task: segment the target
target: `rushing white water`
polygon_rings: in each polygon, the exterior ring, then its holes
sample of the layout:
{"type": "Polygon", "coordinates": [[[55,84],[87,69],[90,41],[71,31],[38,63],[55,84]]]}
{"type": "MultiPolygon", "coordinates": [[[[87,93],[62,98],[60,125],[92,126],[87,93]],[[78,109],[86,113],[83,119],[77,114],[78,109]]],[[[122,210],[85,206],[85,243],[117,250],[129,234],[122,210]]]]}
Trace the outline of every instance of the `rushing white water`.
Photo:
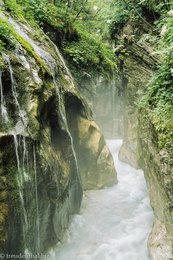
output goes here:
{"type": "Polygon", "coordinates": [[[111,188],[106,188],[102,190],[87,192],[83,200],[83,203],[80,214],[75,216],[70,226],[64,242],[51,252],[51,260],[126,260],[130,259],[133,260],[149,260],[147,248],[147,239],[152,226],[153,216],[149,203],[144,176],[142,170],[137,170],[118,160],[118,151],[121,145],[121,141],[119,140],[108,141],[109,148],[113,154],[116,167],[118,174],[119,183],[111,188]]]}
{"type": "Polygon", "coordinates": [[[23,152],[22,153],[22,170],[23,182],[26,182],[30,180],[29,169],[29,157],[28,150],[26,144],[26,140],[25,136],[23,136],[22,141],[23,152]]]}

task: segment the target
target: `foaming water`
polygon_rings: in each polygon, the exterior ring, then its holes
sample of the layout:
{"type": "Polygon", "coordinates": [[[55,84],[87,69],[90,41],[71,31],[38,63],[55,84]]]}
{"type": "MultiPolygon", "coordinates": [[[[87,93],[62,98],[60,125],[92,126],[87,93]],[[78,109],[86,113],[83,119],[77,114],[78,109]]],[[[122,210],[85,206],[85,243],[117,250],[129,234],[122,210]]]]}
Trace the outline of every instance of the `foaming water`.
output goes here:
{"type": "Polygon", "coordinates": [[[107,143],[113,155],[118,176],[119,183],[111,188],[106,188],[102,190],[87,192],[84,197],[80,214],[75,216],[66,235],[62,245],[60,245],[51,252],[51,260],[126,260],[145,260],[149,259],[147,248],[147,239],[152,226],[153,216],[150,206],[144,176],[142,170],[137,170],[118,160],[118,152],[121,145],[121,140],[109,140],[107,143]]]}

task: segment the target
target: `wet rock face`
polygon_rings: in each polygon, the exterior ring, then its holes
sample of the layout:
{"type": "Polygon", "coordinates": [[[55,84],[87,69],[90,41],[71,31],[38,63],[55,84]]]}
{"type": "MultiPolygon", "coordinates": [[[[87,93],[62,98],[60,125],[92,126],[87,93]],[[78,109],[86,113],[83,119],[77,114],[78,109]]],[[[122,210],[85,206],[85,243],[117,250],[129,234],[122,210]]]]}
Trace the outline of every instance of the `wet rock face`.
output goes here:
{"type": "Polygon", "coordinates": [[[0,232],[0,248],[4,248],[5,246],[5,242],[7,238],[7,217],[9,213],[8,198],[9,189],[8,188],[8,177],[7,179],[8,168],[7,168],[9,157],[7,153],[6,157],[3,152],[2,153],[3,149],[6,149],[6,147],[3,141],[1,139],[0,142],[0,232]]]}
{"type": "Polygon", "coordinates": [[[63,162],[59,159],[64,157],[60,150],[56,149],[57,155],[51,148],[51,143],[47,144],[46,140],[42,139],[42,142],[37,142],[34,140],[20,135],[16,136],[17,143],[15,144],[14,136],[7,136],[1,137],[0,141],[2,154],[2,163],[5,175],[4,182],[7,181],[8,185],[4,191],[8,195],[3,199],[1,192],[1,200],[3,200],[1,206],[2,220],[1,225],[4,230],[1,234],[6,238],[2,247],[5,247],[5,251],[10,254],[19,254],[26,248],[31,252],[43,252],[52,246],[61,239],[65,230],[68,226],[69,216],[78,212],[80,205],[82,194],[82,190],[77,171],[76,166],[71,154],[70,149],[66,156],[69,156],[69,162],[66,170],[63,162]],[[48,144],[50,151],[47,150],[48,144]],[[53,157],[50,160],[49,156],[53,157]]]}
{"type": "Polygon", "coordinates": [[[43,34],[41,42],[31,39],[33,32],[31,28],[22,25],[9,18],[11,23],[19,34],[29,42],[36,54],[30,53],[20,43],[14,52],[3,53],[2,60],[3,65],[0,69],[1,106],[0,117],[0,201],[0,251],[10,253],[22,253],[26,248],[31,252],[44,252],[61,240],[70,220],[71,216],[79,211],[81,202],[83,189],[98,188],[115,183],[116,177],[112,158],[100,130],[92,118],[87,105],[76,88],[70,73],[57,49],[43,34]]]}

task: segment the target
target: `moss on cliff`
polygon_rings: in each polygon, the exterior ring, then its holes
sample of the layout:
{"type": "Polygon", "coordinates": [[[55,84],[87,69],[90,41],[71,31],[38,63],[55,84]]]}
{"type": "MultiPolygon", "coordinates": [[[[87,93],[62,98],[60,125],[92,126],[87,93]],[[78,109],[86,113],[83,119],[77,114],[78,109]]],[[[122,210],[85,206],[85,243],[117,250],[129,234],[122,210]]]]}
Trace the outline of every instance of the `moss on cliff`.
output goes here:
{"type": "Polygon", "coordinates": [[[14,49],[16,45],[16,43],[17,43],[15,38],[13,34],[13,32],[14,32],[12,27],[11,27],[7,21],[1,18],[0,19],[0,50],[3,51],[3,49],[14,49]]]}
{"type": "Polygon", "coordinates": [[[46,71],[49,75],[53,75],[52,74],[47,66],[39,56],[34,49],[31,44],[18,33],[17,32],[13,26],[8,22],[8,20],[3,17],[4,18],[0,18],[0,29],[1,27],[0,34],[0,47],[1,51],[5,50],[6,49],[13,49],[16,47],[17,43],[21,44],[22,47],[27,51],[29,55],[33,56],[36,61],[40,67],[40,68],[44,74],[46,71]]]}
{"type": "MultiPolygon", "coordinates": [[[[49,36],[61,49],[64,55],[75,72],[79,70],[79,62],[81,72],[84,71],[92,74],[94,71],[110,78],[116,68],[116,63],[114,55],[110,47],[103,43],[101,41],[87,26],[87,21],[90,17],[85,20],[85,15],[91,13],[89,5],[85,7],[86,3],[80,3],[84,4],[83,8],[77,4],[74,4],[74,8],[68,10],[69,7],[62,1],[55,4],[48,0],[41,1],[41,0],[24,1],[8,0],[4,0],[6,10],[11,12],[11,14],[23,22],[25,22],[25,18],[34,28],[42,28],[49,36]],[[85,13],[82,9],[86,9],[85,13]]],[[[27,47],[28,51],[30,51],[32,55],[35,55],[29,45],[27,47]]],[[[27,43],[20,39],[17,39],[23,44],[28,45],[27,43]]]]}

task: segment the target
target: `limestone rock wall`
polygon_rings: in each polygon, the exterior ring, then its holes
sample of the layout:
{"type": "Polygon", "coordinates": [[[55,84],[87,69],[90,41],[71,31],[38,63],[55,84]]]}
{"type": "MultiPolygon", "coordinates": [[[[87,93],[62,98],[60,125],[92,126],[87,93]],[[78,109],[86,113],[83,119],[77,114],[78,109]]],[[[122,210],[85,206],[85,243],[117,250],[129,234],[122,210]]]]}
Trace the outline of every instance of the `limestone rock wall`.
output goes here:
{"type": "Polygon", "coordinates": [[[137,105],[142,96],[146,93],[147,85],[154,74],[158,61],[158,57],[153,54],[152,46],[144,41],[143,43],[126,38],[123,45],[117,46],[116,53],[119,59],[120,82],[119,87],[122,94],[122,105],[124,108],[124,131],[123,144],[119,155],[121,160],[129,163],[136,168],[143,168],[148,188],[152,208],[155,216],[155,220],[148,243],[150,258],[153,260],[165,259],[164,260],[172,259],[173,239],[173,231],[172,208],[173,203],[172,198],[172,155],[166,151],[160,150],[158,146],[157,131],[151,123],[147,108],[140,109],[137,105]]]}
{"type": "Polygon", "coordinates": [[[1,181],[0,190],[0,251],[12,254],[22,253],[26,249],[32,252],[44,252],[61,240],[70,220],[71,216],[79,211],[83,188],[98,188],[112,184],[117,180],[112,158],[100,130],[92,118],[92,113],[76,88],[72,77],[57,48],[43,33],[39,32],[41,38],[34,37],[35,31],[28,25],[21,24],[8,15],[4,15],[19,36],[15,50],[4,51],[1,58],[0,77],[1,96],[0,145],[0,177],[1,181]]]}
{"type": "Polygon", "coordinates": [[[146,179],[148,186],[149,194],[151,203],[154,213],[155,217],[155,221],[153,227],[148,243],[150,255],[152,260],[158,260],[161,258],[167,260],[173,257],[172,251],[173,245],[173,223],[172,214],[173,196],[172,189],[173,191],[172,180],[172,170],[171,155],[165,151],[158,148],[157,139],[157,132],[151,122],[145,110],[144,111],[140,111],[140,115],[138,115],[139,121],[139,127],[140,137],[138,140],[138,161],[140,165],[144,170],[146,179]]]}
{"type": "Polygon", "coordinates": [[[130,164],[134,167],[138,168],[138,164],[136,155],[138,143],[137,144],[138,122],[138,111],[137,103],[145,92],[149,81],[151,78],[156,67],[156,60],[154,56],[152,56],[152,50],[148,45],[137,43],[126,43],[125,41],[124,46],[117,46],[116,53],[119,59],[119,71],[120,73],[119,90],[121,98],[121,103],[123,114],[123,143],[122,147],[120,151],[120,159],[130,164]]]}

